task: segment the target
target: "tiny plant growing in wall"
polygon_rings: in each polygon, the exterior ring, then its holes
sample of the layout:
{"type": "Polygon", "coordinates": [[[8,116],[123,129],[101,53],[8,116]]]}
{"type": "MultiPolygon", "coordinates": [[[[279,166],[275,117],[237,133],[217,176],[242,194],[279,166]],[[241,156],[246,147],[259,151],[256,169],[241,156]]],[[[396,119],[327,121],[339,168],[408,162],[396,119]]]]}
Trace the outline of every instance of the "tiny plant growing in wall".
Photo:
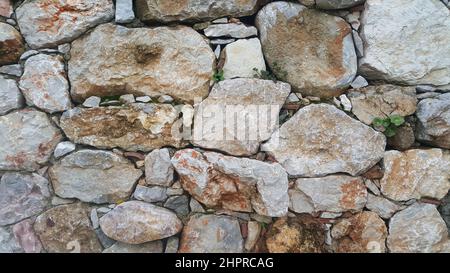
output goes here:
{"type": "Polygon", "coordinates": [[[372,123],[373,127],[377,130],[382,132],[388,137],[392,137],[396,135],[397,131],[397,129],[405,123],[405,119],[402,117],[398,115],[393,115],[386,118],[375,118],[372,123]]]}
{"type": "Polygon", "coordinates": [[[225,79],[224,76],[224,72],[223,70],[219,70],[215,72],[213,76],[213,80],[216,82],[219,82],[224,80],[225,79]]]}

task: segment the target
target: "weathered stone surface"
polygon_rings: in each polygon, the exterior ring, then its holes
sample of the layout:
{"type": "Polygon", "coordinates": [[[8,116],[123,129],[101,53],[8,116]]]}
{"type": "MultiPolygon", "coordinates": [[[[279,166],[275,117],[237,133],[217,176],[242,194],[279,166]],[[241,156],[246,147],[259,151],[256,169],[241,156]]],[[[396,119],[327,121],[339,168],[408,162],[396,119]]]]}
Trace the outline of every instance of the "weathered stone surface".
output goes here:
{"type": "Polygon", "coordinates": [[[103,253],[162,253],[163,251],[163,246],[162,241],[154,241],[152,242],[145,243],[143,244],[135,245],[118,242],[103,251],[103,253]]]}
{"type": "Polygon", "coordinates": [[[391,218],[389,226],[389,235],[387,241],[387,245],[390,251],[394,253],[419,253],[442,252],[440,251],[449,252],[449,242],[447,228],[445,223],[435,206],[430,204],[423,204],[417,203],[396,214],[391,218]]]}
{"type": "Polygon", "coordinates": [[[208,37],[221,37],[242,38],[247,38],[253,36],[257,36],[258,32],[256,28],[252,26],[248,26],[241,24],[232,23],[230,24],[215,24],[211,25],[204,30],[205,35],[208,37]]]}
{"type": "Polygon", "coordinates": [[[57,144],[61,141],[61,133],[50,121],[44,113],[30,109],[26,109],[20,111],[14,112],[4,116],[0,116],[0,143],[2,143],[0,150],[0,170],[26,170],[31,171],[36,170],[43,164],[47,162],[57,144]]]}
{"type": "Polygon", "coordinates": [[[123,157],[109,151],[87,150],[80,150],[65,157],[49,169],[49,174],[55,193],[62,198],[76,198],[84,202],[99,203],[116,203],[125,200],[130,196],[135,184],[142,174],[142,171],[135,168],[133,164],[123,157]]]}
{"type": "Polygon", "coordinates": [[[359,63],[360,73],[370,79],[381,79],[408,85],[429,84],[437,86],[450,84],[450,57],[446,46],[450,41],[450,11],[438,0],[425,1],[419,0],[401,0],[397,1],[383,0],[367,0],[361,20],[361,36],[365,45],[364,56],[359,63]]]}
{"type": "Polygon", "coordinates": [[[416,114],[418,119],[417,124],[416,136],[418,140],[431,145],[443,148],[450,149],[450,93],[446,93],[433,98],[422,100],[418,105],[417,113],[416,114]]]}
{"type": "Polygon", "coordinates": [[[353,216],[351,218],[343,219],[334,225],[331,234],[333,238],[333,248],[335,252],[342,253],[382,253],[386,252],[386,248],[387,228],[384,222],[376,213],[364,211],[353,216]]]}
{"type": "Polygon", "coordinates": [[[239,222],[234,218],[226,216],[206,215],[197,214],[191,217],[189,221],[183,230],[179,250],[180,253],[239,253],[243,252],[243,239],[241,233],[239,222]]]}
{"type": "Polygon", "coordinates": [[[348,96],[351,101],[353,107],[352,111],[357,117],[361,121],[366,124],[370,125],[375,118],[386,118],[393,115],[397,115],[405,117],[414,114],[416,110],[417,101],[415,87],[405,87],[390,85],[381,85],[379,86],[370,86],[363,88],[351,90],[348,94],[348,96]]]}
{"type": "Polygon", "coordinates": [[[287,214],[288,204],[288,182],[287,175],[283,168],[277,163],[271,164],[255,160],[244,158],[238,158],[226,156],[217,153],[207,152],[202,154],[194,150],[186,149],[177,152],[172,159],[175,169],[180,176],[183,188],[199,201],[209,207],[216,208],[222,208],[235,211],[252,212],[253,208],[258,214],[275,217],[283,216],[287,214]]]}
{"type": "Polygon", "coordinates": [[[307,215],[302,215],[297,217],[281,218],[279,219],[271,226],[266,235],[266,245],[268,252],[273,253],[320,253],[325,252],[325,226],[315,219],[307,215]]]}
{"type": "Polygon", "coordinates": [[[248,221],[247,224],[248,233],[244,246],[247,251],[251,251],[253,249],[260,237],[261,231],[262,229],[261,224],[256,221],[248,221]]]}
{"type": "Polygon", "coordinates": [[[206,148],[221,150],[234,155],[251,155],[257,153],[261,142],[269,139],[278,125],[278,119],[279,111],[290,92],[290,86],[285,83],[268,81],[256,79],[236,79],[232,80],[225,80],[215,85],[208,98],[201,103],[194,118],[194,136],[193,143],[198,146],[206,148]],[[238,120],[233,119],[235,114],[238,120]]]}
{"type": "Polygon", "coordinates": [[[7,79],[1,76],[0,77],[0,115],[3,115],[7,113],[12,110],[18,109],[23,107],[24,103],[24,99],[17,85],[16,81],[11,79],[7,79]]]}
{"type": "Polygon", "coordinates": [[[147,187],[139,185],[138,184],[133,195],[135,199],[150,203],[159,202],[165,201],[168,198],[167,193],[167,188],[158,186],[151,187],[147,187]]]}
{"type": "Polygon", "coordinates": [[[21,247],[25,253],[40,253],[42,249],[42,245],[33,228],[34,220],[27,219],[14,225],[12,228],[13,233],[16,240],[21,247]]]}
{"type": "Polygon", "coordinates": [[[175,28],[161,27],[152,29],[146,28],[135,28],[131,29],[111,24],[105,24],[96,28],[89,34],[72,43],[71,56],[69,63],[69,76],[72,86],[71,92],[74,99],[80,101],[94,95],[99,96],[130,94],[138,96],[147,95],[154,97],[162,95],[169,95],[176,99],[191,102],[197,97],[206,97],[209,90],[209,85],[215,65],[215,57],[213,51],[203,37],[191,28],[180,26],[175,28]],[[102,42],[102,47],[98,47],[98,41],[102,42]]]}
{"type": "Polygon", "coordinates": [[[149,185],[154,185],[165,186],[169,187],[173,183],[174,177],[174,170],[168,149],[156,149],[147,155],[145,159],[145,167],[146,183],[149,185]]]}
{"type": "Polygon", "coordinates": [[[104,233],[109,237],[121,242],[131,244],[139,244],[162,239],[176,234],[181,230],[183,225],[174,213],[169,210],[140,201],[129,201],[116,206],[112,211],[108,213],[100,219],[100,226],[104,233]]]}
{"type": "Polygon", "coordinates": [[[0,226],[12,224],[24,219],[38,214],[42,212],[48,204],[50,195],[48,180],[36,174],[5,173],[1,178],[0,183],[0,226]]]}
{"type": "Polygon", "coordinates": [[[341,94],[352,82],[356,75],[357,69],[357,58],[353,42],[351,28],[345,20],[339,17],[332,16],[313,9],[309,9],[299,4],[281,1],[268,4],[259,12],[256,21],[256,25],[259,31],[264,54],[269,65],[278,78],[291,84],[294,90],[303,94],[324,97],[331,97],[341,94]]]}
{"type": "Polygon", "coordinates": [[[115,22],[118,23],[128,23],[132,22],[135,18],[135,15],[133,9],[133,0],[116,0],[116,5],[115,22]]]}
{"type": "Polygon", "coordinates": [[[76,145],[69,141],[59,142],[55,149],[54,153],[54,157],[58,159],[59,158],[68,154],[72,152],[76,149],[76,145]]]}
{"type": "Polygon", "coordinates": [[[268,142],[262,146],[262,150],[269,152],[287,171],[291,176],[308,177],[323,176],[328,174],[341,173],[347,173],[356,176],[368,170],[373,166],[383,157],[386,144],[386,139],[384,135],[353,119],[335,107],[327,104],[305,106],[277,130],[268,142]]]}
{"type": "Polygon", "coordinates": [[[91,28],[97,25],[111,20],[114,16],[114,8],[113,1],[109,0],[75,0],[71,1],[61,0],[46,0],[42,1],[32,0],[26,0],[16,11],[18,23],[27,43],[33,48],[52,47],[65,43],[70,42],[91,28]]]}
{"type": "Polygon", "coordinates": [[[66,78],[66,73],[64,69],[64,61],[62,57],[58,55],[54,56],[43,54],[39,54],[26,59],[24,73],[20,79],[19,86],[25,97],[28,105],[37,107],[49,113],[61,112],[71,108],[71,102],[69,94],[69,84],[66,78]]]}
{"type": "Polygon", "coordinates": [[[315,0],[316,4],[317,7],[321,9],[344,9],[363,4],[366,0],[315,0]]]}
{"type": "Polygon", "coordinates": [[[367,200],[367,190],[362,179],[343,175],[333,175],[320,178],[305,178],[297,179],[294,187],[289,190],[290,200],[290,209],[298,213],[331,212],[338,213],[348,211],[356,212],[363,209],[367,200]]]}
{"type": "Polygon", "coordinates": [[[0,22],[0,65],[16,63],[19,59],[22,54],[25,50],[23,40],[21,34],[12,26],[8,24],[0,22]]]}
{"type": "Polygon", "coordinates": [[[439,207],[439,211],[447,225],[448,231],[450,235],[450,191],[442,201],[442,205],[439,207]]]}
{"type": "Polygon", "coordinates": [[[174,236],[169,238],[168,239],[166,243],[165,252],[166,253],[176,253],[178,252],[179,244],[179,238],[174,236]]]}
{"type": "Polygon", "coordinates": [[[13,12],[13,8],[12,4],[13,4],[11,0],[1,0],[0,3],[0,15],[5,17],[9,17],[11,16],[13,12]]]}
{"type": "Polygon", "coordinates": [[[178,119],[178,112],[172,105],[166,104],[134,104],[121,107],[105,107],[85,109],[83,108],[77,108],[64,112],[59,123],[69,139],[74,143],[88,145],[104,149],[111,149],[117,147],[131,151],[148,151],[166,146],[180,147],[184,144],[180,136],[172,134],[178,132],[182,125],[176,122],[178,119]]]}
{"type": "Polygon", "coordinates": [[[156,21],[162,22],[185,21],[191,22],[194,21],[205,21],[227,16],[238,17],[248,16],[254,14],[265,1],[261,0],[186,0],[182,1],[176,0],[167,0],[163,1],[151,0],[136,0],[136,8],[138,16],[141,20],[153,22],[156,21]]]}
{"type": "Polygon", "coordinates": [[[384,195],[392,200],[405,201],[412,199],[418,199],[425,197],[440,199],[444,198],[450,189],[450,152],[439,149],[432,149],[428,150],[409,150],[404,152],[392,151],[385,152],[383,163],[385,172],[381,182],[381,190],[384,195]]]}
{"type": "Polygon", "coordinates": [[[266,71],[266,66],[260,42],[258,38],[253,38],[251,39],[241,39],[227,45],[224,50],[223,53],[225,60],[223,67],[224,79],[240,78],[253,78],[256,73],[254,69],[257,69],[257,71],[266,71]]]}
{"type": "Polygon", "coordinates": [[[102,251],[101,246],[91,225],[89,218],[90,209],[87,205],[80,203],[74,203],[76,204],[63,205],[55,207],[49,210],[37,217],[34,228],[45,250],[51,253],[71,252],[80,253],[98,253],[102,251]]]}
{"type": "Polygon", "coordinates": [[[164,202],[164,207],[169,209],[173,211],[181,218],[182,218],[186,217],[189,213],[189,197],[185,195],[178,195],[180,196],[175,196],[169,197],[165,203],[164,202]]]}
{"type": "Polygon", "coordinates": [[[387,144],[394,149],[402,151],[407,150],[412,147],[415,143],[415,135],[413,127],[409,123],[405,123],[405,124],[398,128],[397,128],[395,136],[388,138],[387,144]]]}
{"type": "Polygon", "coordinates": [[[0,253],[22,253],[23,251],[14,236],[11,228],[9,227],[0,227],[0,253]]]}
{"type": "Polygon", "coordinates": [[[367,200],[366,208],[375,213],[379,215],[382,219],[387,219],[391,218],[393,214],[402,209],[403,209],[403,206],[397,204],[381,196],[377,196],[375,195],[369,194],[367,200]]]}

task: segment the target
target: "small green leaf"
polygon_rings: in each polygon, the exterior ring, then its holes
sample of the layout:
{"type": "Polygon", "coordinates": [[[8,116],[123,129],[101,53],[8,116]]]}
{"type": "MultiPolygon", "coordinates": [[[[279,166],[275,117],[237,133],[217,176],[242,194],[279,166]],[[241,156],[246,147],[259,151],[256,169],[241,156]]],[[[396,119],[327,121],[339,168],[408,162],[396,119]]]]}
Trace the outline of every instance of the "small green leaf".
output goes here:
{"type": "Polygon", "coordinates": [[[390,127],[386,128],[386,129],[384,133],[387,137],[394,137],[396,134],[396,128],[394,127],[390,127]]]}
{"type": "Polygon", "coordinates": [[[379,118],[375,118],[373,121],[373,126],[378,127],[384,127],[383,124],[383,119],[379,118]]]}
{"type": "Polygon", "coordinates": [[[402,117],[398,115],[394,115],[390,117],[390,122],[396,126],[398,127],[405,123],[405,119],[402,117]]]}

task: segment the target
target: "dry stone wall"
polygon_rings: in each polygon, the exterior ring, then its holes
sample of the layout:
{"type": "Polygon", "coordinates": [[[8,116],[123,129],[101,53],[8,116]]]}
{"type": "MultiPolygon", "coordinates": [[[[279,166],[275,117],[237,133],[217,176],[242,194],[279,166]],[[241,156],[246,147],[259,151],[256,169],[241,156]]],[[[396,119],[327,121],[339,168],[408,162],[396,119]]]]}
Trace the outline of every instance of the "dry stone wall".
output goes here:
{"type": "Polygon", "coordinates": [[[287,1],[253,0],[73,0],[0,0],[0,252],[195,253],[418,252],[450,252],[450,5],[448,0],[309,0],[287,1]]]}

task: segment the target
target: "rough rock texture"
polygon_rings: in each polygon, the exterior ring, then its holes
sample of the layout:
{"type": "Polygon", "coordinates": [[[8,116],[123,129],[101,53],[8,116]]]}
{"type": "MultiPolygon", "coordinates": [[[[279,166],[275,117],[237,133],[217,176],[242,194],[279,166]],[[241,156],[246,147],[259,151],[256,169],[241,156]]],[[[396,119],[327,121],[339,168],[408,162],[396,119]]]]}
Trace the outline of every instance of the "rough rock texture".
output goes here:
{"type": "Polygon", "coordinates": [[[23,170],[32,171],[38,169],[40,165],[47,162],[56,146],[61,140],[61,132],[55,127],[44,113],[31,109],[24,109],[26,110],[17,111],[4,116],[0,116],[0,151],[0,170],[23,170]]]}
{"type": "Polygon", "coordinates": [[[363,76],[369,79],[382,79],[393,82],[410,85],[429,84],[438,86],[450,84],[450,56],[447,49],[450,37],[450,11],[438,0],[423,1],[419,0],[367,0],[361,20],[361,36],[365,45],[364,56],[359,63],[359,69],[363,76]]]}
{"type": "Polygon", "coordinates": [[[24,99],[15,81],[11,79],[7,79],[1,76],[0,77],[0,115],[4,115],[10,111],[20,108],[24,105],[24,99]]]}
{"type": "Polygon", "coordinates": [[[384,222],[376,213],[364,211],[347,219],[343,219],[334,225],[331,234],[333,238],[333,248],[335,252],[342,253],[382,253],[386,252],[386,248],[387,228],[384,222]]]}
{"type": "Polygon", "coordinates": [[[404,152],[392,151],[387,151],[383,159],[384,175],[381,181],[381,191],[388,198],[399,201],[406,201],[410,199],[418,199],[425,197],[440,199],[444,198],[450,189],[450,152],[439,149],[432,149],[428,150],[409,150],[404,152]]]}
{"type": "Polygon", "coordinates": [[[313,9],[309,9],[299,4],[279,1],[268,4],[259,12],[256,21],[256,25],[259,30],[261,42],[266,59],[270,67],[277,77],[291,84],[294,90],[300,92],[304,95],[310,95],[324,97],[330,97],[338,95],[351,84],[356,75],[357,69],[357,58],[353,42],[351,28],[344,19],[326,14],[313,9]]]}
{"type": "Polygon", "coordinates": [[[21,35],[15,28],[8,24],[0,22],[0,65],[16,63],[19,59],[22,54],[25,50],[23,40],[21,35]]]}
{"type": "Polygon", "coordinates": [[[418,119],[417,124],[416,136],[418,140],[431,145],[443,148],[450,149],[450,93],[446,93],[433,98],[425,99],[419,102],[417,112],[416,114],[418,119]]]}
{"type": "Polygon", "coordinates": [[[104,149],[119,147],[125,150],[134,151],[148,151],[166,146],[180,147],[184,144],[180,136],[172,134],[179,132],[181,124],[175,123],[178,119],[178,112],[174,107],[168,104],[134,104],[121,107],[105,107],[85,109],[83,108],[75,108],[64,113],[61,118],[60,124],[65,133],[70,140],[75,143],[88,145],[104,149]]]}
{"type": "Polygon", "coordinates": [[[307,215],[301,215],[296,217],[280,218],[272,225],[266,234],[266,247],[269,253],[320,253],[325,252],[325,226],[315,219],[307,215]]]}
{"type": "Polygon", "coordinates": [[[77,198],[84,202],[99,203],[116,203],[128,199],[135,185],[142,174],[142,171],[135,168],[133,164],[126,159],[118,155],[108,151],[86,150],[81,150],[67,156],[50,168],[49,173],[54,190],[57,195],[63,198],[77,198]]]}
{"type": "Polygon", "coordinates": [[[74,0],[70,1],[64,0],[26,0],[16,11],[18,23],[27,43],[33,48],[51,47],[72,41],[92,27],[110,20],[114,17],[114,8],[112,0],[74,0]]]}
{"type": "Polygon", "coordinates": [[[251,155],[257,153],[260,143],[270,138],[273,132],[278,127],[278,117],[280,109],[290,92],[290,87],[288,84],[279,82],[275,83],[271,81],[255,79],[235,79],[222,81],[214,86],[208,98],[201,103],[194,118],[194,136],[193,143],[201,147],[221,150],[234,155],[251,155]]]}
{"type": "Polygon", "coordinates": [[[235,219],[227,216],[207,215],[197,214],[199,215],[192,216],[187,224],[184,228],[182,234],[179,251],[181,253],[239,253],[243,252],[243,239],[241,233],[239,222],[235,219]]]}
{"type": "Polygon", "coordinates": [[[209,207],[216,208],[222,208],[236,211],[251,212],[253,208],[258,214],[275,217],[285,216],[288,208],[288,182],[287,175],[283,168],[277,163],[271,164],[255,160],[244,158],[237,158],[209,152],[202,154],[194,150],[188,149],[177,152],[172,159],[175,169],[180,176],[183,188],[199,201],[209,207]]]}
{"type": "Polygon", "coordinates": [[[450,252],[447,229],[446,225],[435,206],[430,204],[423,204],[417,203],[398,213],[391,218],[389,226],[389,235],[387,241],[387,245],[390,251],[396,253],[419,253],[442,252],[450,252]]]}
{"type": "Polygon", "coordinates": [[[13,233],[10,227],[0,227],[0,253],[23,253],[23,251],[21,247],[15,238],[13,233]]]}
{"type": "Polygon", "coordinates": [[[254,69],[257,69],[257,71],[266,71],[266,66],[264,58],[261,47],[261,44],[258,38],[247,39],[241,39],[235,42],[229,44],[225,47],[223,55],[225,59],[223,69],[224,77],[225,79],[240,78],[253,78],[256,73],[254,69]]]}
{"type": "Polygon", "coordinates": [[[43,54],[39,54],[26,59],[24,72],[20,80],[19,85],[26,99],[28,105],[37,107],[49,113],[60,112],[67,110],[71,108],[71,102],[69,94],[69,84],[66,77],[66,73],[64,69],[64,61],[62,57],[58,55],[54,56],[43,54]]]}
{"type": "Polygon", "coordinates": [[[103,253],[162,253],[163,251],[163,246],[162,241],[152,241],[154,242],[143,243],[145,244],[134,245],[118,242],[103,251],[103,253]]]}
{"type": "Polygon", "coordinates": [[[256,28],[252,26],[247,26],[243,24],[238,24],[232,23],[230,24],[215,24],[211,25],[204,30],[205,35],[208,37],[220,37],[243,38],[247,38],[253,36],[257,36],[258,33],[256,28]]]}
{"type": "Polygon", "coordinates": [[[83,253],[98,253],[103,251],[90,222],[89,215],[90,208],[86,204],[76,203],[75,204],[63,205],[55,207],[49,210],[37,217],[34,228],[41,241],[44,248],[47,252],[54,253],[68,252],[83,253]]]}
{"type": "Polygon", "coordinates": [[[167,0],[163,1],[153,0],[136,0],[136,8],[138,16],[141,20],[153,22],[156,21],[162,22],[183,21],[205,21],[227,16],[238,17],[248,16],[254,14],[262,3],[267,2],[264,0],[185,0],[181,1],[177,0],[167,0]]]}
{"type": "Polygon", "coordinates": [[[139,244],[162,239],[176,234],[181,230],[183,225],[174,213],[169,210],[140,201],[129,201],[119,205],[100,219],[100,226],[102,230],[108,237],[121,242],[131,244],[139,244]]]}
{"type": "Polygon", "coordinates": [[[404,117],[411,115],[415,113],[417,104],[416,91],[414,87],[405,87],[390,85],[382,85],[378,86],[370,86],[363,88],[351,90],[348,94],[348,96],[352,104],[352,111],[360,121],[370,126],[375,118],[386,118],[393,115],[398,115],[404,117]]]}
{"type": "Polygon", "coordinates": [[[366,208],[371,211],[372,211],[377,214],[382,218],[384,219],[388,219],[392,217],[394,213],[404,208],[404,207],[393,202],[381,196],[377,196],[372,194],[369,194],[367,200],[366,208]]]}
{"type": "Polygon", "coordinates": [[[0,226],[9,225],[38,214],[42,212],[48,204],[50,195],[48,181],[43,177],[36,174],[6,173],[1,177],[0,184],[0,226]]]}
{"type": "Polygon", "coordinates": [[[366,0],[315,0],[316,4],[317,7],[321,9],[344,9],[363,4],[366,0]]]}
{"type": "Polygon", "coordinates": [[[34,220],[28,219],[20,222],[14,225],[12,229],[15,238],[18,243],[21,247],[25,253],[40,253],[42,249],[42,245],[33,228],[34,220]]]}
{"type": "Polygon", "coordinates": [[[290,200],[290,209],[298,213],[331,212],[337,213],[341,212],[350,211],[355,212],[363,209],[367,200],[367,190],[362,179],[343,175],[334,175],[321,178],[305,178],[297,179],[294,187],[289,190],[290,200]]]}
{"type": "Polygon", "coordinates": [[[147,95],[155,97],[166,94],[183,101],[193,102],[196,97],[206,98],[209,90],[209,84],[215,64],[215,57],[212,50],[202,36],[196,32],[192,28],[180,26],[175,28],[161,27],[152,29],[144,28],[137,28],[131,29],[110,24],[105,24],[96,28],[89,34],[72,43],[71,56],[69,64],[69,76],[72,86],[71,92],[74,99],[80,101],[94,95],[100,97],[110,95],[133,94],[138,96],[147,95]],[[102,41],[102,47],[98,47],[98,41],[102,41]]]}
{"type": "Polygon", "coordinates": [[[171,186],[174,180],[174,170],[173,166],[171,162],[171,158],[168,149],[155,149],[145,157],[145,164],[146,184],[150,185],[171,186]]]}
{"type": "Polygon", "coordinates": [[[355,176],[368,170],[378,162],[383,156],[386,144],[384,135],[353,119],[335,107],[327,104],[306,106],[300,110],[276,131],[268,142],[262,146],[263,150],[269,152],[287,171],[292,176],[310,177],[321,176],[342,172],[355,176]]]}
{"type": "Polygon", "coordinates": [[[13,11],[12,0],[4,0],[0,1],[0,15],[6,17],[10,17],[12,15],[13,11]]]}

